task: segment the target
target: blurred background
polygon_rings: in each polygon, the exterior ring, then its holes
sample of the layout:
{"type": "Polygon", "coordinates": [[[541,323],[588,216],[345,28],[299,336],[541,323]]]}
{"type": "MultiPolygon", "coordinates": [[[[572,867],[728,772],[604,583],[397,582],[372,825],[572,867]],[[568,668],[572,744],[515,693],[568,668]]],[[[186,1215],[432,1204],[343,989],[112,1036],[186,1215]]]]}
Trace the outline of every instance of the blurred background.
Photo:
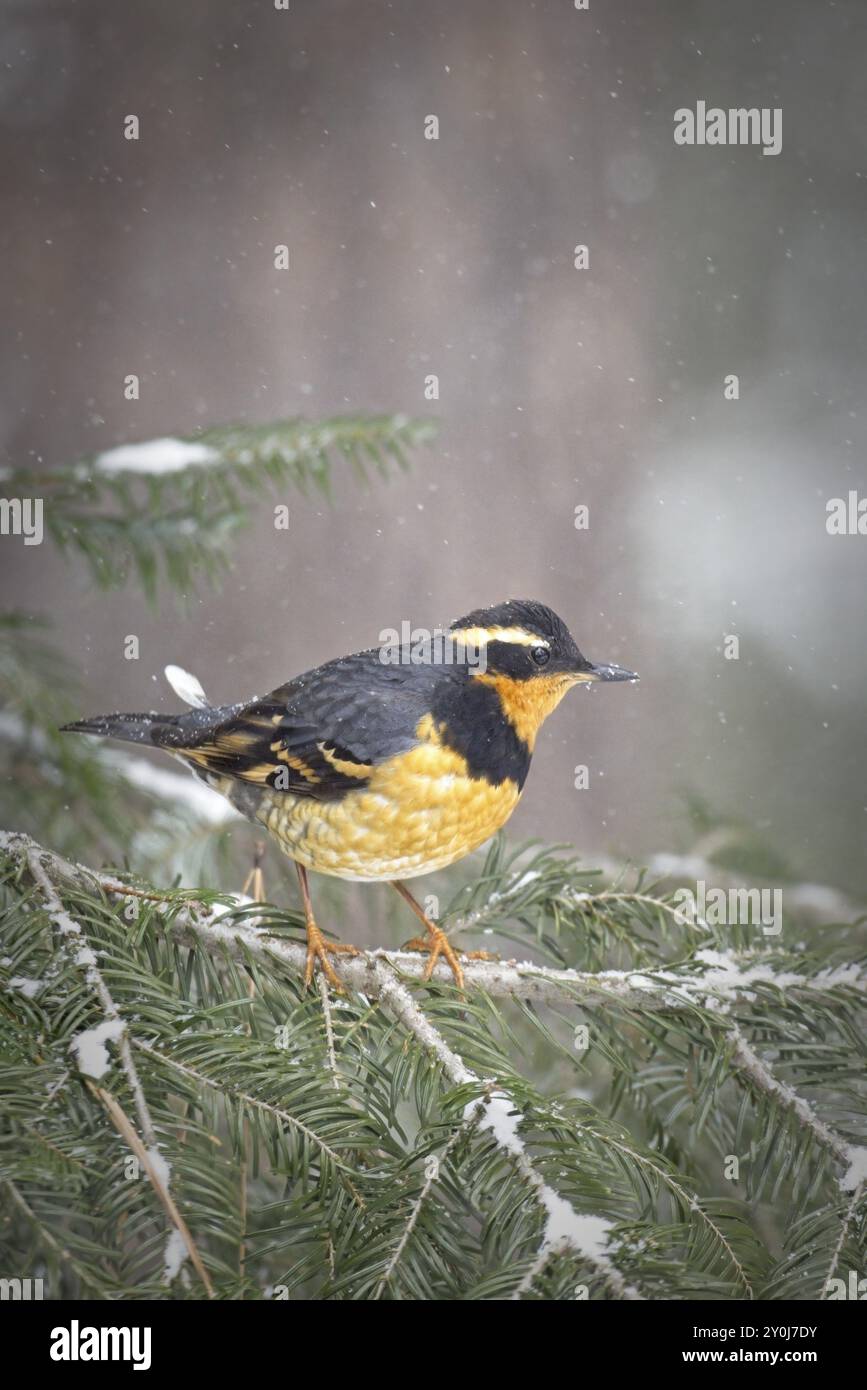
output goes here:
{"type": "Polygon", "coordinates": [[[443,624],[471,608],[517,595],[553,605],[589,656],[638,669],[642,684],[574,693],[548,723],[512,832],[632,856],[694,844],[701,821],[741,822],[798,877],[867,890],[865,537],[827,535],[825,501],[866,487],[864,393],[867,286],[863,271],[867,171],[864,0],[644,0],[575,10],[569,0],[396,3],[293,0],[287,13],[268,0],[151,0],[144,5],[5,0],[0,9],[0,136],[2,152],[0,445],[5,466],[47,469],[117,445],[225,422],[390,411],[436,417],[440,433],[407,474],[364,490],[348,477],[332,505],[287,493],[289,531],[274,530],[272,497],[263,499],[220,594],[204,591],[185,612],[167,598],[155,614],[135,588],[103,596],[50,546],[0,540],[4,603],[48,618],[85,684],[83,711],[179,707],[161,674],[169,661],[193,669],[215,703],[254,696],[339,653],[375,644],[383,627],[443,624]],[[782,108],[782,151],[674,146],[673,111],[696,104],[782,108]],[[141,376],[140,400],[123,399],[126,374],[141,376]],[[274,270],[274,245],[289,245],[290,270],[274,270]],[[740,376],[740,400],[723,399],[726,374],[740,376]],[[141,660],[124,660],[126,635],[140,636],[141,660]],[[723,659],[725,635],[740,637],[740,660],[723,659]],[[140,117],[140,140],[123,139],[126,115],[140,117]],[[589,766],[590,789],[574,790],[575,765],[589,766]],[[573,268],[576,244],[589,245],[589,269],[573,268]],[[427,375],[439,376],[439,400],[424,400],[427,375]],[[589,506],[589,530],[574,529],[577,505],[589,506]],[[426,116],[439,117],[439,140],[424,139],[426,116]]]}

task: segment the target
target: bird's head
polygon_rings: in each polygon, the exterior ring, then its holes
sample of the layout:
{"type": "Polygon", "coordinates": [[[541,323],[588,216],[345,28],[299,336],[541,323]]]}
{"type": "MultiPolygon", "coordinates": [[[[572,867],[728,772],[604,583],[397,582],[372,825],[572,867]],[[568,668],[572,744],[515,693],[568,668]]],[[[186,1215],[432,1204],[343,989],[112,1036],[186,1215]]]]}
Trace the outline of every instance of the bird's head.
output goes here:
{"type": "Polygon", "coordinates": [[[638,681],[636,673],[616,665],[593,663],[583,656],[564,622],[547,606],[532,600],[510,600],[501,604],[471,612],[451,625],[451,639],[481,653],[480,669],[473,677],[497,690],[504,711],[528,746],[532,749],[539,726],[572,686],[584,683],[627,681],[638,681]]]}

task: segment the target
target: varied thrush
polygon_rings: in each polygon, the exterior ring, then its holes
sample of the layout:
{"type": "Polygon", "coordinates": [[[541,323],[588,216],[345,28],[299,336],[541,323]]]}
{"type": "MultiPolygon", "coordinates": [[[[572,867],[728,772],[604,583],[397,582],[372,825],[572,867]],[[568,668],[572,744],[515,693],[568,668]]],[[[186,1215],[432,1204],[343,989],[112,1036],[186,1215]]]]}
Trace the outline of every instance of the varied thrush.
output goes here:
{"type": "Polygon", "coordinates": [[[635,673],[613,665],[595,665],[583,657],[564,623],[551,609],[535,601],[513,600],[465,615],[444,633],[341,657],[293,679],[263,698],[228,706],[195,708],[183,714],[110,714],[66,725],[68,730],[157,746],[183,762],[249,819],[264,826],[296,865],[307,924],[307,985],[318,959],[329,982],[340,988],[328,954],[357,948],[324,940],[315,920],[308,885],[307,869],[347,879],[390,882],[424,924],[428,937],[408,944],[431,953],[426,979],[442,955],[462,986],[462,966],[444,931],[429,918],[401,880],[441,869],[475,850],[506,822],[522,794],[539,727],[573,685],[584,682],[637,680],[635,673]]]}

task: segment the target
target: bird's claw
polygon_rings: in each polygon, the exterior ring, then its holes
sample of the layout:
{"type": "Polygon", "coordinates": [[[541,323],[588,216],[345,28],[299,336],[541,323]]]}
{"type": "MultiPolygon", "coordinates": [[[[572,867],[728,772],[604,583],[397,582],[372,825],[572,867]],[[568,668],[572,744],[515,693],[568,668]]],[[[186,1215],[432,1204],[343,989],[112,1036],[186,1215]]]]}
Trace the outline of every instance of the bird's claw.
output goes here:
{"type": "Polygon", "coordinates": [[[455,978],[458,989],[464,989],[464,975],[459,959],[446,934],[442,929],[430,924],[428,938],[417,937],[406,943],[403,949],[419,951],[429,955],[429,960],[423,975],[424,980],[431,979],[439,957],[443,957],[450,967],[455,978]]]}
{"type": "Polygon", "coordinates": [[[359,949],[350,944],[327,941],[314,921],[307,920],[307,954],[304,981],[305,988],[309,988],[312,984],[315,967],[317,960],[325,978],[335,991],[344,993],[345,989],[334,970],[328,957],[329,953],[334,954],[345,954],[355,956],[360,954],[359,949]]]}

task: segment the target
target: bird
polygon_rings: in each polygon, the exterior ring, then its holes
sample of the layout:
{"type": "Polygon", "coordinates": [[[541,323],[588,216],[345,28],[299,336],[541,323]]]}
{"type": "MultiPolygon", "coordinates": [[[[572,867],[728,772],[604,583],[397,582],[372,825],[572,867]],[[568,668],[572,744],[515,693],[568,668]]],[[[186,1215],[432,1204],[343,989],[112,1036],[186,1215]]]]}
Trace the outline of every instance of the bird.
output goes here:
{"type": "Polygon", "coordinates": [[[349,880],[390,883],[423,924],[426,933],[406,945],[430,954],[423,978],[429,979],[440,957],[449,965],[459,990],[464,988],[463,967],[447,935],[418,902],[403,881],[445,868],[477,849],[507,822],[522,795],[540,727],[571,687],[584,683],[638,681],[638,674],[614,664],[595,664],[583,656],[562,619],[541,601],[515,599],[471,611],[444,630],[404,632],[379,646],[331,660],[283,684],[264,697],[214,708],[205,702],[181,714],[119,713],[97,716],[64,725],[63,730],[157,747],[177,759],[251,821],[264,828],[296,866],[308,937],[304,983],[309,988],[317,965],[334,989],[342,988],[329,956],[359,953],[355,946],[326,939],[316,921],[309,886],[309,871],[349,880]]]}

